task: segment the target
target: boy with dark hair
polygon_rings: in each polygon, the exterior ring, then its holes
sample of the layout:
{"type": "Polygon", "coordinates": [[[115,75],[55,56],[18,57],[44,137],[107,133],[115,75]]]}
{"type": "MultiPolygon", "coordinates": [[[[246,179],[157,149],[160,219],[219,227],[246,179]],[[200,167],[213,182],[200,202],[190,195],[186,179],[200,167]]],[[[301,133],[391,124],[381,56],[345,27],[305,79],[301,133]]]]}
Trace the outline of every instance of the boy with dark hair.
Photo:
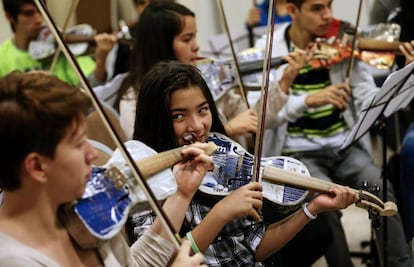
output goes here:
{"type": "MultiPolygon", "coordinates": [[[[32,70],[49,70],[52,57],[47,57],[43,59],[35,59],[29,51],[29,46],[32,41],[37,39],[39,35],[43,33],[44,37],[52,33],[46,33],[42,17],[33,0],[3,0],[3,6],[7,20],[9,21],[14,34],[11,38],[5,41],[0,47],[0,77],[15,70],[25,71],[32,70]]],[[[97,85],[105,82],[106,78],[106,69],[105,71],[106,58],[115,42],[115,36],[107,34],[100,34],[95,37],[97,45],[93,58],[89,56],[78,56],[77,59],[83,72],[89,79],[92,85],[97,85]]],[[[75,85],[79,82],[71,67],[62,54],[60,55],[51,73],[61,79],[75,85]]],[[[39,49],[47,49],[44,45],[39,49]]],[[[46,45],[49,45],[46,40],[45,41],[46,45]]]]}

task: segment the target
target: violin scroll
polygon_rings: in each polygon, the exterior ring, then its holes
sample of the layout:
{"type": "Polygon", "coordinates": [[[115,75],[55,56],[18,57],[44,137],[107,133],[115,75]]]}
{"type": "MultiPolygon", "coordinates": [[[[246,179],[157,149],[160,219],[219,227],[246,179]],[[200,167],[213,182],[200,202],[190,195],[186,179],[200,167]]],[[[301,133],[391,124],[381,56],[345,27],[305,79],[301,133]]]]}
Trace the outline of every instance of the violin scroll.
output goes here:
{"type": "Polygon", "coordinates": [[[381,205],[376,204],[371,202],[363,199],[356,203],[355,204],[356,206],[367,210],[370,211],[371,209],[378,213],[381,216],[393,216],[397,214],[398,209],[395,203],[390,201],[386,202],[381,205]]]}
{"type": "Polygon", "coordinates": [[[376,184],[369,186],[368,182],[364,181],[359,193],[361,200],[360,202],[356,203],[356,206],[369,210],[373,210],[379,213],[380,216],[392,216],[396,214],[398,209],[395,203],[391,202],[385,202],[385,203],[374,194],[380,192],[380,187],[376,184]]]}

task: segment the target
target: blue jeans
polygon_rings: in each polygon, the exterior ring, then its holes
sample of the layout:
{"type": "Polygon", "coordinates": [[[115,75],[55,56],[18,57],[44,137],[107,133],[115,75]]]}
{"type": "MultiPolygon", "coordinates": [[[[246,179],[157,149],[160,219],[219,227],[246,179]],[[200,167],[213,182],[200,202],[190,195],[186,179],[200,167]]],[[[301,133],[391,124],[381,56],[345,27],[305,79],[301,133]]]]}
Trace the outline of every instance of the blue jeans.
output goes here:
{"type": "Polygon", "coordinates": [[[403,141],[400,153],[400,180],[401,196],[403,219],[405,227],[405,232],[407,240],[413,239],[414,234],[414,123],[412,123],[407,131],[403,141]]]}

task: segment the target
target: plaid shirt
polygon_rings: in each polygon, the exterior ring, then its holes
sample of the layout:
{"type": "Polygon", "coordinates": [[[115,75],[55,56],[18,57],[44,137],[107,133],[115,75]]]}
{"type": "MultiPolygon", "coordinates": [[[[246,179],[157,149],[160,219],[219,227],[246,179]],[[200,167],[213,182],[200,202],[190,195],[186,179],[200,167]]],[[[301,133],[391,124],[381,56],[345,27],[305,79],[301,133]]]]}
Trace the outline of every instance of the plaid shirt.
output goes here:
{"type": "MultiPolygon", "coordinates": [[[[255,222],[245,218],[241,218],[232,221],[224,226],[222,230],[212,243],[204,253],[205,263],[209,266],[264,266],[260,263],[255,261],[254,254],[264,235],[265,230],[265,226],[263,222],[255,222]]],[[[199,203],[193,200],[186,213],[186,218],[180,233],[183,235],[198,225],[211,209],[210,207],[199,203]]],[[[155,214],[151,211],[145,211],[133,214],[130,218],[134,228],[134,233],[136,238],[140,237],[144,232],[155,220],[155,214]]]]}

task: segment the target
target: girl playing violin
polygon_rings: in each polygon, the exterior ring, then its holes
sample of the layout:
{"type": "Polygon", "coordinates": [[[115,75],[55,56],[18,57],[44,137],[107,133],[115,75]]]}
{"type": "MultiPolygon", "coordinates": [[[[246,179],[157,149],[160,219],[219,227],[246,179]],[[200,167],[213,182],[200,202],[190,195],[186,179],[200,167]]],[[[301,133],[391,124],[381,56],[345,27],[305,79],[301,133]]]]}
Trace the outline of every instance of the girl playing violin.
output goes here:
{"type": "MultiPolygon", "coordinates": [[[[64,227],[58,215],[58,209],[62,204],[72,202],[81,197],[91,173],[91,164],[97,156],[97,152],[87,140],[85,115],[91,106],[89,98],[77,88],[43,73],[27,73],[13,72],[0,79],[0,145],[8,151],[1,157],[0,164],[2,171],[0,182],[4,197],[0,210],[0,261],[3,266],[136,266],[166,266],[174,252],[174,246],[167,239],[167,234],[158,220],[150,227],[150,231],[129,248],[120,234],[94,249],[83,249],[78,246],[64,227]]],[[[207,170],[212,166],[211,158],[205,153],[206,147],[204,143],[184,149],[183,154],[192,158],[191,162],[178,163],[173,170],[177,180],[178,190],[176,194],[167,199],[164,209],[175,228],[180,226],[189,203],[207,170]]],[[[189,256],[190,244],[185,241],[172,266],[200,266],[202,255],[189,256]]]]}
{"type": "MultiPolygon", "coordinates": [[[[119,109],[121,124],[128,138],[132,138],[135,112],[136,97],[144,76],[151,66],[158,62],[173,60],[177,60],[182,63],[195,65],[199,58],[198,52],[199,46],[196,39],[197,29],[194,13],[183,5],[169,1],[160,1],[154,0],[145,8],[138,21],[135,33],[135,39],[140,41],[135,43],[131,58],[129,73],[120,74],[106,85],[93,88],[99,97],[119,109]]],[[[257,124],[257,114],[258,106],[248,110],[240,95],[231,90],[216,102],[220,116],[229,135],[234,138],[250,132],[256,132],[257,124]]],[[[270,86],[267,108],[268,114],[275,114],[280,107],[284,105],[287,95],[276,82],[270,86]]],[[[285,58],[289,63],[288,71],[292,70],[292,64],[297,66],[299,61],[304,61],[304,55],[297,51],[285,58]]],[[[273,116],[267,116],[270,121],[273,116]]]]}
{"type": "MultiPolygon", "coordinates": [[[[283,246],[320,212],[344,208],[358,200],[358,196],[345,187],[339,186],[332,188],[330,194],[320,194],[309,203],[305,208],[298,211],[284,221],[265,226],[259,212],[263,206],[262,187],[260,183],[252,182],[241,187],[214,204],[206,204],[196,196],[191,203],[186,215],[186,219],[181,231],[192,243],[193,250],[204,253],[206,264],[216,266],[264,266],[260,263],[283,246]]],[[[191,134],[196,142],[204,142],[212,130],[225,134],[225,130],[218,116],[218,112],[208,87],[198,70],[194,66],[175,62],[157,63],[144,78],[139,94],[137,105],[134,138],[143,141],[158,151],[162,151],[189,143],[186,135],[191,134]]],[[[135,231],[139,235],[154,218],[149,211],[134,215],[135,231]]]]}

